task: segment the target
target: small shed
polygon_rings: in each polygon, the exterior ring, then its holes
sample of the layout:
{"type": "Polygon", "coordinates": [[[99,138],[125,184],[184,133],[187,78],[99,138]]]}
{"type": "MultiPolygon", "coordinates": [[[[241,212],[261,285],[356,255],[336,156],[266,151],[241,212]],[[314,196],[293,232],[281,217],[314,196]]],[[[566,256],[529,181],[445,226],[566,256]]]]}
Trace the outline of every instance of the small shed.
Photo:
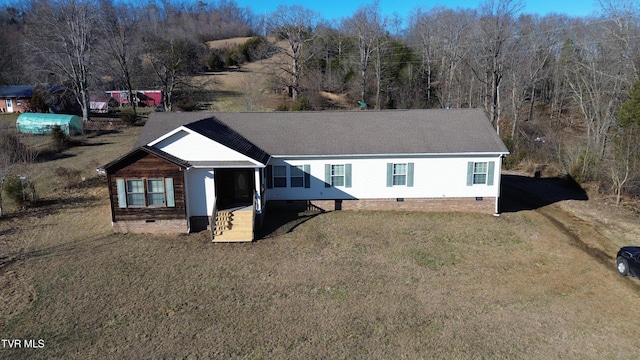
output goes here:
{"type": "Polygon", "coordinates": [[[17,130],[22,133],[37,134],[49,134],[53,126],[59,126],[66,135],[78,135],[83,133],[83,129],[82,120],[79,116],[62,114],[38,113],[23,113],[18,118],[16,122],[17,130]]]}

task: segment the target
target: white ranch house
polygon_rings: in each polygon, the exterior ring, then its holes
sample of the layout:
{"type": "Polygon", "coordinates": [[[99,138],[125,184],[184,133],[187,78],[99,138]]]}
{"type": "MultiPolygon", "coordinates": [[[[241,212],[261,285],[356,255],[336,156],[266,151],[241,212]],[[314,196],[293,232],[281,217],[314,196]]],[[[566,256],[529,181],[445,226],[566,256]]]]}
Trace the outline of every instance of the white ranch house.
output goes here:
{"type": "Polygon", "coordinates": [[[253,240],[253,221],[249,230],[239,231],[242,211],[258,221],[269,208],[299,206],[325,210],[374,209],[465,211],[499,214],[500,178],[503,157],[509,153],[481,109],[403,110],[379,111],[234,113],[152,113],[131,153],[105,166],[110,186],[113,225],[118,231],[147,232],[190,232],[210,227],[215,241],[253,240]],[[230,235],[237,230],[237,236],[230,235]]]}

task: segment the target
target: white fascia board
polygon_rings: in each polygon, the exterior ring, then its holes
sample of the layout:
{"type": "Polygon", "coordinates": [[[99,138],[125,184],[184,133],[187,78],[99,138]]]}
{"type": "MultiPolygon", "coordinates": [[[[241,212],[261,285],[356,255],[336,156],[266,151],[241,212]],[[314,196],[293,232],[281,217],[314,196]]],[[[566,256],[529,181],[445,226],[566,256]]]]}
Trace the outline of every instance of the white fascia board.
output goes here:
{"type": "Polygon", "coordinates": [[[232,169],[247,169],[264,168],[267,166],[259,163],[255,163],[257,164],[254,166],[242,166],[232,165],[218,166],[218,165],[211,167],[213,166],[205,165],[193,165],[186,169],[209,169],[213,168],[218,169],[223,169],[227,168],[232,169]]]}
{"type": "Polygon", "coordinates": [[[293,159],[312,158],[316,159],[321,158],[386,158],[409,157],[428,157],[445,156],[468,157],[501,157],[509,154],[509,152],[468,152],[464,153],[405,153],[383,154],[340,154],[308,155],[272,155],[271,158],[286,159],[293,159]]]}

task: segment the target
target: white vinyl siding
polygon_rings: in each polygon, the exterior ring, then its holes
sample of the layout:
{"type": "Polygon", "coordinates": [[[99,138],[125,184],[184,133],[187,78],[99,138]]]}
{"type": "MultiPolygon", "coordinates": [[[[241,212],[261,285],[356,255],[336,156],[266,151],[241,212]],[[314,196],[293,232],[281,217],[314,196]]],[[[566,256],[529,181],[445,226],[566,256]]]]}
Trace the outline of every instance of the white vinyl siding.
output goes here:
{"type": "Polygon", "coordinates": [[[499,189],[496,185],[500,171],[499,167],[500,161],[497,157],[457,157],[433,156],[424,158],[412,157],[382,158],[318,159],[299,159],[273,158],[266,170],[267,175],[272,166],[281,165],[292,166],[309,165],[309,188],[290,187],[284,188],[272,188],[267,184],[266,200],[359,199],[393,199],[466,197],[471,198],[480,197],[491,198],[499,195],[499,189]],[[487,185],[467,185],[467,162],[487,162],[487,185]],[[345,186],[331,186],[331,165],[344,165],[345,186]],[[393,164],[406,164],[406,185],[393,185],[393,164]],[[347,176],[349,166],[351,170],[351,176],[347,176]],[[390,163],[391,171],[387,170],[390,163]]]}

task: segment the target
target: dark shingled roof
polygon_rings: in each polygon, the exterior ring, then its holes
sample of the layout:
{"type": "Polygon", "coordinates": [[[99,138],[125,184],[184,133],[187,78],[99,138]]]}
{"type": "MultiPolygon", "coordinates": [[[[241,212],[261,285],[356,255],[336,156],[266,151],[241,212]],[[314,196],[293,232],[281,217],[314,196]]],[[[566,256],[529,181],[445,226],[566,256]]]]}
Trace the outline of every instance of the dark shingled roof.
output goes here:
{"type": "MultiPolygon", "coordinates": [[[[0,98],[32,98],[35,86],[31,85],[10,85],[8,86],[0,86],[0,98]]],[[[66,89],[60,85],[55,85],[47,88],[50,93],[52,93],[66,89]]]]}
{"type": "Polygon", "coordinates": [[[267,163],[269,159],[270,155],[224,124],[214,118],[208,118],[185,125],[185,127],[239,152],[263,164],[267,163]]]}
{"type": "Polygon", "coordinates": [[[11,86],[0,86],[0,97],[5,98],[10,98],[14,97],[19,98],[29,98],[33,96],[34,86],[26,85],[13,85],[11,86]]]}
{"type": "MultiPolygon", "coordinates": [[[[134,147],[138,147],[149,143],[182,125],[218,141],[220,134],[213,134],[222,126],[233,138],[232,145],[249,141],[257,148],[273,156],[284,155],[300,155],[304,156],[327,155],[382,155],[478,153],[505,154],[509,152],[499,138],[482,109],[439,109],[435,110],[342,111],[239,113],[200,112],[196,113],[152,113],[134,147]]],[[[252,150],[233,148],[244,153],[252,150]]]]}

